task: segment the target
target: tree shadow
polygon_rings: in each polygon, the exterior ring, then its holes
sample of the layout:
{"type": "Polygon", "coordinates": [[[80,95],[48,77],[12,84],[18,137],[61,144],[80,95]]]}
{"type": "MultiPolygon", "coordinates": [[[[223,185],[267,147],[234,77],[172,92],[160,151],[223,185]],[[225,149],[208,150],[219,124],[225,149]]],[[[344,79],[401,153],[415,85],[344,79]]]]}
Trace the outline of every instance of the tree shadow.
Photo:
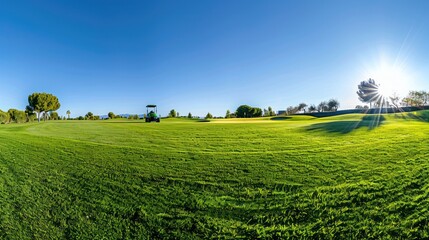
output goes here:
{"type": "Polygon", "coordinates": [[[284,120],[291,119],[291,117],[285,116],[276,116],[278,117],[273,117],[269,120],[284,120]]]}
{"type": "Polygon", "coordinates": [[[356,129],[360,128],[365,127],[369,130],[372,130],[380,126],[385,121],[385,117],[381,115],[368,115],[363,117],[360,121],[356,120],[357,121],[336,121],[324,123],[319,123],[310,125],[305,129],[308,131],[312,131],[319,130],[331,133],[337,133],[346,134],[351,132],[356,129]]]}
{"type": "Polygon", "coordinates": [[[409,114],[414,116],[417,117],[418,120],[426,122],[429,122],[429,111],[422,111],[420,112],[416,115],[409,113],[409,114]]]}
{"type": "Polygon", "coordinates": [[[414,113],[410,112],[405,112],[394,114],[394,118],[403,120],[408,121],[416,121],[429,122],[429,111],[423,111],[421,112],[414,113]]]}

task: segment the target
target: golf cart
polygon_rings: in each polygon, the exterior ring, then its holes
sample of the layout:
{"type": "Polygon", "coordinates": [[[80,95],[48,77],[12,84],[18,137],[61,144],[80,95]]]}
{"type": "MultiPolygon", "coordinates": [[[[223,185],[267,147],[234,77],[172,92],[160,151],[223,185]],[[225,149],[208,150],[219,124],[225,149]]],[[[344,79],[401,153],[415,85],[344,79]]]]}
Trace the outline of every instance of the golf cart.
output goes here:
{"type": "Polygon", "coordinates": [[[145,120],[145,122],[160,122],[160,118],[158,114],[157,113],[157,106],[155,105],[147,105],[146,108],[147,108],[147,112],[145,120]]]}

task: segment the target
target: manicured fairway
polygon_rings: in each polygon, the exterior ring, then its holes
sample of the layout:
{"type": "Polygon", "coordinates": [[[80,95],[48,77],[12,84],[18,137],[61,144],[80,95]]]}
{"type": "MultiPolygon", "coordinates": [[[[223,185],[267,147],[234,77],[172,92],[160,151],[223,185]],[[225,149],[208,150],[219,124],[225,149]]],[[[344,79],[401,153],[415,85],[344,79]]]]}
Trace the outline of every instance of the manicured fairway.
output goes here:
{"type": "Polygon", "coordinates": [[[135,121],[53,121],[44,123],[0,125],[0,239],[120,239],[131,238],[148,239],[171,238],[190,239],[227,238],[231,239],[268,238],[429,238],[429,125],[426,111],[414,114],[380,115],[348,115],[319,119],[302,116],[289,118],[240,120],[234,119],[205,122],[183,119],[164,119],[160,124],[135,121]]]}

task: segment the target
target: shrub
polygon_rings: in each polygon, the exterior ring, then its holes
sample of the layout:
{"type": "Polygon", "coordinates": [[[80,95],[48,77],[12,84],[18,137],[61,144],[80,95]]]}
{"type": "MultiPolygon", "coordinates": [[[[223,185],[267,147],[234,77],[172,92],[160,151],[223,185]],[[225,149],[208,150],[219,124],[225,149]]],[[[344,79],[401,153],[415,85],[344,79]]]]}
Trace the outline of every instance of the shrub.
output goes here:
{"type": "Polygon", "coordinates": [[[9,114],[0,110],[0,123],[3,124],[7,123],[9,120],[9,114]]]}
{"type": "Polygon", "coordinates": [[[9,109],[8,111],[9,117],[9,121],[12,122],[19,123],[23,123],[27,121],[27,117],[26,112],[15,109],[9,109]]]}

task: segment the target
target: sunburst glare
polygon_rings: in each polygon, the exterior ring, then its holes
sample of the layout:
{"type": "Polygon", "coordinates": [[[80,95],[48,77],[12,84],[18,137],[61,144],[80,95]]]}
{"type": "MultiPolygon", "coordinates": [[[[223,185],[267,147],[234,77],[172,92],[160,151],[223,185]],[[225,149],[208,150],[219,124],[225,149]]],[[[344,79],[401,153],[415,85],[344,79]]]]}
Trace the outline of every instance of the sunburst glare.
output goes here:
{"type": "Polygon", "coordinates": [[[390,65],[385,64],[381,64],[378,69],[377,69],[371,74],[371,78],[375,79],[375,80],[378,85],[378,94],[385,98],[391,97],[395,94],[405,94],[408,90],[408,84],[409,80],[407,78],[407,74],[405,74],[405,70],[403,68],[397,67],[390,65]]]}

